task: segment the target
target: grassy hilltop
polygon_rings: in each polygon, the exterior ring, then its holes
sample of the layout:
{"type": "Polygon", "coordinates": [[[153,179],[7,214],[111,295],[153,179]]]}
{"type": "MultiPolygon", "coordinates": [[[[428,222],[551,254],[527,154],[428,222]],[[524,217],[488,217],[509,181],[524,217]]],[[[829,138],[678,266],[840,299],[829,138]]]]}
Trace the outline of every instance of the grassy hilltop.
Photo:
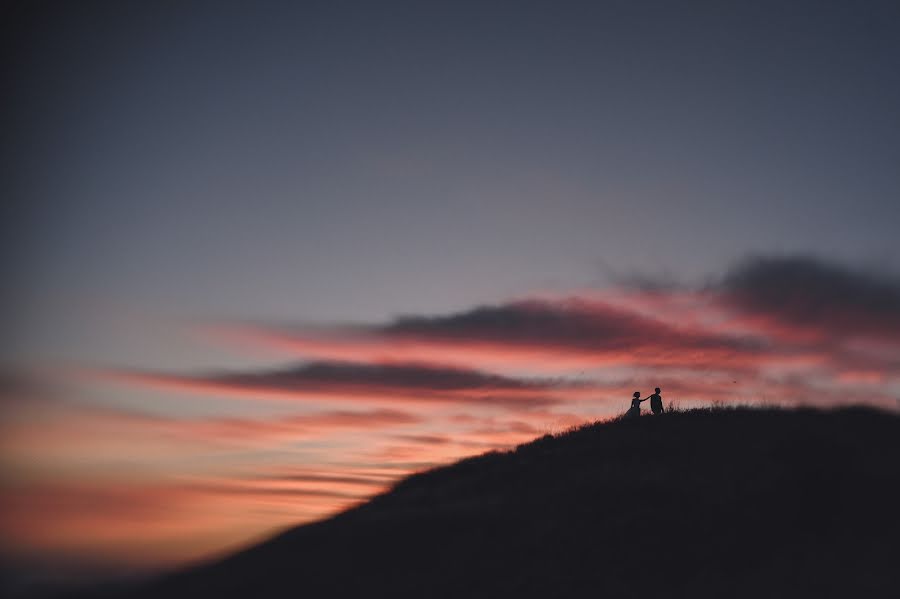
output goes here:
{"type": "Polygon", "coordinates": [[[841,411],[722,409],[688,411],[587,425],[557,436],[545,436],[509,452],[486,454],[401,480],[392,490],[359,507],[322,522],[300,526],[223,561],[189,569],[128,592],[127,596],[176,598],[217,597],[613,597],[900,597],[900,417],[865,409],[846,409],[841,411]]]}

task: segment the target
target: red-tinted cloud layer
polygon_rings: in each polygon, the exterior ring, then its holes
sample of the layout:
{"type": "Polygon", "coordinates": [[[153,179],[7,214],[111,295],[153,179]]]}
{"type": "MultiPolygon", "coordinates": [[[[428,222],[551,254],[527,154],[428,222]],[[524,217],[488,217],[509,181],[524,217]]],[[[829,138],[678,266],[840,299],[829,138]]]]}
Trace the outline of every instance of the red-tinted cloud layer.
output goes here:
{"type": "Polygon", "coordinates": [[[382,325],[351,325],[344,327],[279,328],[265,327],[232,329],[232,333],[251,342],[266,343],[301,354],[355,360],[410,359],[497,366],[512,363],[551,366],[607,366],[615,364],[638,364],[649,367],[710,366],[746,367],[767,358],[766,346],[757,338],[710,332],[695,326],[681,326],[596,300],[571,298],[563,300],[530,300],[492,306],[482,306],[446,316],[407,316],[382,325]]]}
{"type": "Polygon", "coordinates": [[[128,396],[131,389],[189,403],[219,397],[237,398],[211,417],[143,410],[59,399],[59,388],[15,374],[0,375],[0,406],[4,407],[0,445],[9,482],[2,491],[4,551],[46,553],[70,560],[83,553],[107,560],[154,564],[200,556],[289,524],[327,514],[384,489],[402,474],[486,450],[512,447],[530,438],[626,410],[632,392],[662,387],[664,401],[689,406],[712,401],[827,406],[856,402],[895,408],[900,387],[900,284],[895,277],[807,258],[751,258],[703,286],[635,285],[556,298],[526,299],[435,315],[413,315],[382,322],[328,326],[237,326],[221,329],[248,348],[260,343],[283,351],[294,363],[288,367],[191,372],[124,369],[92,370],[85,384],[128,396]]]}

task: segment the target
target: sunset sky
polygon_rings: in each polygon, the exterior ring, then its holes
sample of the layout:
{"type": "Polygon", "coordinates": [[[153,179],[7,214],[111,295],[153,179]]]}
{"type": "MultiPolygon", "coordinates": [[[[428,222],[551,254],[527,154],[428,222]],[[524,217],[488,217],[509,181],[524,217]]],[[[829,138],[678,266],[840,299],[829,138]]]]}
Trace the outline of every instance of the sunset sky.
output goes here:
{"type": "Polygon", "coordinates": [[[160,569],[225,552],[363,500],[408,473],[624,412],[633,391],[661,387],[664,400],[686,406],[722,403],[834,406],[853,402],[900,410],[900,4],[873,2],[146,2],[24,2],[2,9],[3,111],[3,342],[0,356],[0,558],[34,577],[111,575],[160,569]]]}

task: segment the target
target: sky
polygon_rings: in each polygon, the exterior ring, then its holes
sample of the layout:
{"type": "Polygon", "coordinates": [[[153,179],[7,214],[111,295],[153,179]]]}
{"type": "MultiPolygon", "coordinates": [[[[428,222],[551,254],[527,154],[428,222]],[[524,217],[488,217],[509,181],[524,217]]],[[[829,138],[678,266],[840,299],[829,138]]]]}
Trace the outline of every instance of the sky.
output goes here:
{"type": "Polygon", "coordinates": [[[147,572],[217,555],[362,501],[407,473],[622,413],[634,389],[646,395],[660,385],[665,402],[835,407],[858,403],[896,410],[900,396],[900,91],[900,12],[895,2],[234,2],[75,3],[36,1],[7,4],[0,20],[5,108],[1,112],[3,343],[0,347],[0,557],[37,579],[147,572]]]}

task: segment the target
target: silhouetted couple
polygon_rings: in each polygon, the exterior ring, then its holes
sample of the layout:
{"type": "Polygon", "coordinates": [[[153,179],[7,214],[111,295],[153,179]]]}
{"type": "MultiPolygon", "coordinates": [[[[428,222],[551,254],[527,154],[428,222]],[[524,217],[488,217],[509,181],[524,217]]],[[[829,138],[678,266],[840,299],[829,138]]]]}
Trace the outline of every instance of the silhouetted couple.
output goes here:
{"type": "Polygon", "coordinates": [[[635,391],[632,399],[631,406],[626,415],[629,417],[636,417],[640,416],[641,407],[641,403],[645,401],[650,400],[651,411],[656,415],[663,413],[663,405],[660,393],[660,388],[655,388],[655,393],[641,400],[639,391],[635,391]]]}

